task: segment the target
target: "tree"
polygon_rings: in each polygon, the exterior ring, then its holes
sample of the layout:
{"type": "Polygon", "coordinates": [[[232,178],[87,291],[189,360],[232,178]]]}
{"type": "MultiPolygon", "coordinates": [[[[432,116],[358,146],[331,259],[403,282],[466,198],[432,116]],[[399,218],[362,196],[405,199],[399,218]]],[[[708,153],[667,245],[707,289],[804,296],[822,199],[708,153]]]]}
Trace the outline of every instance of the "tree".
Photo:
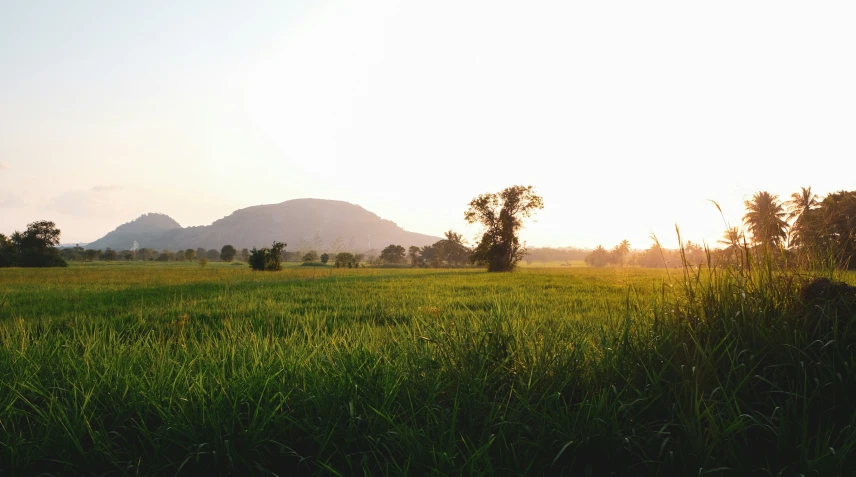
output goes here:
{"type": "Polygon", "coordinates": [[[440,262],[444,262],[450,266],[459,266],[465,264],[470,258],[472,251],[464,243],[463,236],[450,230],[444,233],[446,238],[434,244],[439,256],[440,262]]]}
{"type": "Polygon", "coordinates": [[[415,267],[420,265],[420,248],[416,246],[411,246],[408,248],[408,252],[407,256],[411,263],[411,265],[415,267]]]}
{"type": "Polygon", "coordinates": [[[764,191],[754,194],[752,200],[745,201],[746,213],[743,220],[751,234],[754,242],[765,247],[778,247],[787,237],[787,231],[788,225],[785,219],[787,215],[777,195],[764,191]]]}
{"type": "Polygon", "coordinates": [[[248,262],[249,258],[249,251],[247,248],[243,248],[240,253],[241,259],[241,261],[246,262],[248,262]]]}
{"type": "Polygon", "coordinates": [[[232,262],[237,253],[237,251],[234,246],[230,245],[224,245],[221,250],[219,256],[222,261],[227,262],[232,262]]]}
{"type": "Polygon", "coordinates": [[[393,244],[388,246],[381,251],[380,258],[383,261],[387,263],[394,264],[402,263],[405,258],[406,251],[403,246],[393,244]]]}
{"type": "Polygon", "coordinates": [[[420,250],[420,263],[428,266],[437,267],[441,266],[442,262],[442,258],[440,252],[437,247],[437,243],[433,244],[435,245],[425,246],[420,250]]]}
{"type": "Polygon", "coordinates": [[[287,245],[284,243],[274,241],[271,248],[253,249],[249,251],[249,257],[248,261],[251,268],[255,271],[277,271],[281,270],[281,263],[283,251],[287,245]]]}
{"type": "Polygon", "coordinates": [[[327,264],[330,258],[330,256],[328,253],[324,253],[320,255],[320,259],[321,263],[326,264],[327,264]]]}
{"type": "Polygon", "coordinates": [[[9,267],[13,266],[13,265],[16,260],[16,251],[11,240],[3,234],[0,234],[0,268],[9,267]]]}
{"type": "Polygon", "coordinates": [[[208,258],[207,255],[207,250],[201,247],[200,247],[196,249],[196,254],[197,258],[204,258],[202,257],[208,258]]]}
{"type": "Polygon", "coordinates": [[[219,253],[216,249],[209,249],[205,254],[206,258],[207,258],[211,261],[215,261],[219,259],[220,255],[220,251],[219,253]]]}
{"type": "Polygon", "coordinates": [[[102,256],[103,261],[115,261],[118,257],[118,255],[116,251],[111,248],[108,247],[102,256]]]}
{"type": "Polygon", "coordinates": [[[610,255],[608,251],[602,246],[598,245],[590,254],[585,257],[585,262],[588,266],[593,267],[600,268],[604,267],[610,263],[610,255]]]}
{"type": "Polygon", "coordinates": [[[350,267],[356,261],[354,254],[347,252],[339,252],[335,257],[335,264],[337,268],[346,266],[350,267]]]}
{"type": "Polygon", "coordinates": [[[627,258],[630,252],[630,246],[629,241],[625,239],[613,248],[609,253],[608,262],[611,264],[623,267],[626,264],[627,258]]]}
{"type": "Polygon", "coordinates": [[[196,251],[193,249],[191,249],[190,248],[185,250],[184,254],[185,260],[190,261],[192,261],[196,259],[196,251]]]}
{"type": "Polygon", "coordinates": [[[302,261],[305,263],[318,261],[319,257],[317,252],[315,250],[311,250],[305,254],[302,258],[302,261]]]}
{"type": "Polygon", "coordinates": [[[67,265],[60,255],[56,247],[59,243],[61,231],[56,226],[54,222],[48,221],[38,221],[28,224],[26,232],[22,233],[16,231],[9,240],[12,246],[13,265],[24,267],[62,267],[67,265]]]}
{"type": "Polygon", "coordinates": [[[800,191],[791,194],[791,199],[785,202],[788,210],[788,220],[792,222],[791,231],[792,235],[799,235],[799,229],[804,226],[802,219],[807,213],[818,205],[818,197],[811,192],[811,187],[801,187],[800,191]]]}
{"type": "Polygon", "coordinates": [[[521,245],[518,234],[523,224],[523,219],[528,218],[536,211],[544,207],[542,198],[534,193],[532,186],[511,186],[498,193],[482,194],[471,201],[465,215],[466,222],[481,224],[484,230],[481,238],[478,242],[470,260],[474,263],[487,266],[489,272],[512,271],[525,253],[525,243],[521,245]]]}
{"type": "Polygon", "coordinates": [[[742,242],[744,238],[743,234],[737,226],[732,226],[725,230],[721,239],[716,242],[727,247],[740,247],[742,242]]]}
{"type": "Polygon", "coordinates": [[[812,257],[824,260],[833,260],[836,266],[851,269],[856,269],[856,191],[839,191],[828,195],[818,203],[817,207],[807,210],[800,220],[804,223],[794,232],[794,244],[806,254],[812,257]]]}
{"type": "Polygon", "coordinates": [[[84,251],[85,260],[89,262],[93,261],[98,258],[101,254],[101,250],[90,249],[88,249],[84,251]]]}

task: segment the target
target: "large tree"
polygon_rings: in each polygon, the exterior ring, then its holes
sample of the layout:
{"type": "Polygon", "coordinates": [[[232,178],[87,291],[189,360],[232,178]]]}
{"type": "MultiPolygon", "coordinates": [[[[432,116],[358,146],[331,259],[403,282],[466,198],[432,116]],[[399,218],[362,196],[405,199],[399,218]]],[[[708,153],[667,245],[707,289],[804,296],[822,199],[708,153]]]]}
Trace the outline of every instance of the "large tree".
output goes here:
{"type": "Polygon", "coordinates": [[[530,217],[536,211],[543,208],[543,199],[534,193],[533,187],[515,185],[497,193],[482,194],[471,201],[465,215],[466,222],[481,224],[484,230],[470,259],[474,263],[487,266],[489,272],[512,271],[525,253],[525,244],[521,243],[518,234],[523,225],[523,219],[530,217]]]}
{"type": "Polygon", "coordinates": [[[221,251],[219,256],[222,261],[227,262],[232,262],[237,253],[237,251],[235,247],[231,245],[227,244],[222,247],[221,251]]]}
{"type": "Polygon", "coordinates": [[[752,199],[745,201],[746,213],[742,219],[752,235],[754,243],[767,247],[778,247],[787,237],[788,225],[786,221],[787,214],[777,195],[762,191],[754,194],[752,199]]]}
{"type": "Polygon", "coordinates": [[[52,221],[38,221],[28,224],[25,232],[15,232],[10,239],[3,239],[12,246],[4,245],[5,254],[11,259],[11,264],[23,267],[44,267],[67,266],[56,247],[59,243],[61,232],[52,221]]]}

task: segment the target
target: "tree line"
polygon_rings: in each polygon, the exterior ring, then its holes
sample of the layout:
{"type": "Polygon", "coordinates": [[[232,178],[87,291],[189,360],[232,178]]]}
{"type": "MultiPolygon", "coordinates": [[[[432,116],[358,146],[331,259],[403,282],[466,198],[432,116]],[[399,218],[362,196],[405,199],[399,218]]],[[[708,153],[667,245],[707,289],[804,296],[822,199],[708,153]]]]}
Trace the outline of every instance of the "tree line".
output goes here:
{"type": "Polygon", "coordinates": [[[663,249],[657,240],[646,250],[631,252],[626,240],[609,250],[599,245],[585,257],[586,264],[595,267],[635,265],[645,267],[665,267],[680,266],[685,263],[696,265],[707,264],[721,266],[745,264],[748,259],[760,257],[799,267],[833,266],[846,269],[856,269],[856,191],[841,191],[830,193],[822,198],[813,193],[810,187],[802,187],[785,201],[767,191],[760,191],[744,202],[745,212],[741,226],[728,226],[713,248],[689,241],[681,243],[680,250],[663,249]]]}
{"type": "MultiPolygon", "coordinates": [[[[420,247],[412,246],[407,249],[400,245],[392,244],[384,248],[373,262],[378,265],[409,265],[421,267],[461,266],[469,264],[487,267],[488,271],[512,271],[526,253],[525,243],[520,241],[519,234],[524,220],[543,207],[543,199],[535,194],[532,186],[511,186],[499,192],[482,194],[472,200],[463,216],[468,223],[482,225],[482,234],[471,249],[460,234],[449,230],[442,239],[429,246],[420,247]]],[[[296,257],[285,250],[286,244],[275,241],[270,248],[237,250],[233,245],[224,245],[220,250],[199,248],[174,251],[143,248],[136,250],[95,250],[78,247],[58,249],[60,233],[53,222],[42,221],[29,224],[25,233],[15,232],[10,239],[0,234],[0,266],[65,266],[67,260],[91,261],[98,260],[198,261],[203,266],[210,260],[234,261],[236,257],[248,263],[255,270],[280,270],[282,261],[296,257]]],[[[329,253],[318,254],[314,249],[297,256],[307,265],[319,262],[325,266],[332,257],[337,267],[359,267],[364,257],[360,254],[340,252],[331,257],[329,253]]]]}

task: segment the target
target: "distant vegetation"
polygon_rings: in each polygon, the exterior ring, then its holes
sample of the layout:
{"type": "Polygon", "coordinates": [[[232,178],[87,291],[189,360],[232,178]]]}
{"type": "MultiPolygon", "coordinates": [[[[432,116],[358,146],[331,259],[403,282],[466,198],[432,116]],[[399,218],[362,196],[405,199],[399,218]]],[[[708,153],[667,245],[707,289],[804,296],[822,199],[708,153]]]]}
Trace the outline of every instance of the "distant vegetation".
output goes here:
{"type": "Polygon", "coordinates": [[[762,190],[745,202],[746,211],[742,221],[745,229],[738,226],[728,226],[714,248],[689,241],[682,242],[680,250],[663,249],[654,236],[654,243],[646,250],[631,252],[627,240],[609,250],[599,246],[585,257],[586,264],[593,267],[618,266],[637,266],[653,268],[708,265],[741,266],[751,259],[758,261],[770,259],[793,268],[816,268],[831,267],[845,269],[856,269],[856,191],[841,191],[829,194],[822,199],[813,194],[809,186],[792,194],[789,200],[783,201],[776,195],[762,190]]]}
{"type": "MultiPolygon", "coordinates": [[[[599,246],[592,250],[573,248],[526,248],[518,236],[524,219],[544,205],[542,199],[533,193],[531,187],[514,186],[495,194],[484,194],[471,201],[465,215],[468,221],[482,225],[484,233],[473,248],[460,235],[449,229],[444,238],[424,246],[390,243],[382,249],[357,254],[340,236],[323,249],[324,242],[317,233],[310,239],[302,239],[296,251],[281,250],[279,261],[326,265],[332,260],[332,266],[402,266],[444,268],[476,265],[499,271],[513,269],[519,261],[561,264],[582,259],[590,267],[612,267],[677,268],[683,266],[740,265],[750,256],[773,255],[775,260],[797,267],[830,265],[839,268],[856,269],[856,191],[843,191],[832,193],[821,199],[811,192],[811,188],[803,188],[785,201],[766,191],[759,192],[745,202],[746,210],[741,227],[728,225],[717,244],[703,244],[687,240],[677,249],[663,248],[655,237],[649,248],[633,250],[627,239],[609,249],[599,246]]],[[[59,229],[54,236],[45,231],[45,223],[56,229],[52,222],[37,222],[29,225],[34,229],[7,237],[0,234],[0,267],[19,266],[63,266],[66,261],[192,261],[204,258],[211,262],[239,260],[249,264],[252,255],[247,247],[239,250],[231,244],[223,245],[221,249],[191,248],[180,250],[142,248],[135,250],[95,249],[76,246],[57,249],[59,229]]],[[[178,224],[162,214],[150,214],[142,218],[170,231],[178,224]]],[[[117,229],[123,233],[141,233],[146,228],[133,221],[117,229]]]]}

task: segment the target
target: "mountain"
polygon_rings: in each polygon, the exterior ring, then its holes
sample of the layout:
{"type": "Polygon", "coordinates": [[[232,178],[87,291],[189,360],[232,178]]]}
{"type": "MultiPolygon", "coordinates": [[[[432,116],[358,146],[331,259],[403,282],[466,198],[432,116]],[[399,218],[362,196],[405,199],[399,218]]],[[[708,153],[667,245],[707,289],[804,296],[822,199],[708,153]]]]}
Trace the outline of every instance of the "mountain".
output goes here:
{"type": "Polygon", "coordinates": [[[340,239],[345,250],[362,251],[374,248],[382,248],[389,244],[425,246],[435,243],[441,238],[406,231],[391,221],[383,219],[362,207],[342,201],[315,199],[296,199],[277,204],[255,206],[241,209],[207,226],[183,227],[168,216],[161,214],[146,214],[133,221],[120,226],[100,239],[89,244],[86,248],[101,249],[130,249],[135,240],[140,248],[164,249],[175,250],[200,247],[219,250],[224,244],[230,244],[239,249],[270,246],[273,241],[285,242],[291,250],[301,248],[301,243],[314,248],[313,239],[319,239],[322,243],[319,249],[327,250],[335,240],[340,239]]]}

